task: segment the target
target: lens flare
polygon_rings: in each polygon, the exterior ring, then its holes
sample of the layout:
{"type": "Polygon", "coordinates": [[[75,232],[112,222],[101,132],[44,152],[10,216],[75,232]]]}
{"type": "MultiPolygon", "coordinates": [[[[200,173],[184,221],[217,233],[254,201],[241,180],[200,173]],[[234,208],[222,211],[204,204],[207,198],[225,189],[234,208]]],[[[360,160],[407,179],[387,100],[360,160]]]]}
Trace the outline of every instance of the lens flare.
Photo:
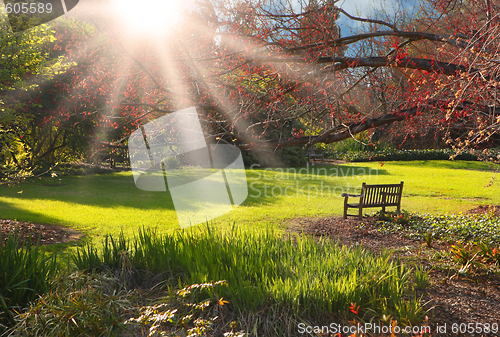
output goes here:
{"type": "Polygon", "coordinates": [[[127,33],[143,35],[144,34],[160,34],[165,32],[178,23],[181,19],[182,11],[186,6],[186,2],[175,0],[112,0],[118,15],[127,33]]]}

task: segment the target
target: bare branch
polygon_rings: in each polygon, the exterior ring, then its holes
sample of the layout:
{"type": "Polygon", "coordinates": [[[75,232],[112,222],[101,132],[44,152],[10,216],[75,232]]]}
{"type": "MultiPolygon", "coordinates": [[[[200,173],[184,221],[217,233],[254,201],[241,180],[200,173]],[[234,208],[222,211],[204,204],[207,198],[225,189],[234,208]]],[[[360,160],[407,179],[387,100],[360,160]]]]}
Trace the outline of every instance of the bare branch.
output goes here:
{"type": "Polygon", "coordinates": [[[395,31],[399,31],[398,30],[395,25],[389,23],[384,21],[371,19],[366,18],[362,18],[356,17],[351,15],[341,8],[338,10],[349,18],[356,21],[365,22],[383,25],[389,27],[395,31]]]}

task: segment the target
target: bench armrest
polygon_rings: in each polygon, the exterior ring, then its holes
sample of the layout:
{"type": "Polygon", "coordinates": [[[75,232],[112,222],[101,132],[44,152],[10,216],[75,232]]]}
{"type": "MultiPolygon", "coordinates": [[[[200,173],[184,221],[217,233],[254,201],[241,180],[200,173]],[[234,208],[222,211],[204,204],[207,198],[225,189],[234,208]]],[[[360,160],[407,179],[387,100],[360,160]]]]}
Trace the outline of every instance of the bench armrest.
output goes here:
{"type": "Polygon", "coordinates": [[[341,197],[360,197],[363,195],[351,194],[347,193],[343,193],[342,192],[341,197]]]}

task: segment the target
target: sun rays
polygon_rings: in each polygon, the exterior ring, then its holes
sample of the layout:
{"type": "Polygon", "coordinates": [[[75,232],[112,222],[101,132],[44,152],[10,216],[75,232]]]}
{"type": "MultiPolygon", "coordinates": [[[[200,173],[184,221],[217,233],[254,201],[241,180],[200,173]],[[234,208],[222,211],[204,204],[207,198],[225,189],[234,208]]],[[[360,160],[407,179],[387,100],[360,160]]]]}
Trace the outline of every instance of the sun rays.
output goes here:
{"type": "MultiPolygon", "coordinates": [[[[88,74],[78,75],[73,81],[62,101],[83,124],[89,115],[96,120],[93,129],[93,143],[103,150],[106,141],[114,146],[118,139],[122,140],[135,128],[167,113],[190,106],[200,107],[207,116],[207,123],[216,124],[213,140],[228,136],[225,141],[238,140],[248,144],[266,139],[265,135],[250,136],[251,120],[256,120],[262,123],[280,119],[279,114],[285,114],[287,109],[281,99],[268,104],[256,97],[245,96],[245,91],[251,92],[261,82],[267,82],[277,98],[281,89],[279,81],[300,82],[302,76],[316,69],[281,52],[279,48],[263,40],[231,30],[231,21],[207,19],[192,2],[149,0],[134,3],[130,0],[113,0],[107,3],[90,2],[76,9],[71,15],[77,19],[72,29],[81,29],[79,20],[90,22],[95,25],[96,31],[79,34],[82,40],[67,56],[68,61],[74,62],[77,75],[81,64],[89,64],[88,74]],[[252,74],[249,81],[238,83],[237,77],[252,74]],[[89,104],[81,101],[92,99],[95,91],[99,99],[89,104]],[[135,95],[129,96],[127,91],[132,85],[135,95]],[[242,94],[236,98],[232,95],[236,90],[242,94]]],[[[56,103],[52,110],[59,111],[66,107],[56,103]]],[[[261,21],[261,27],[271,23],[261,21]]]]}

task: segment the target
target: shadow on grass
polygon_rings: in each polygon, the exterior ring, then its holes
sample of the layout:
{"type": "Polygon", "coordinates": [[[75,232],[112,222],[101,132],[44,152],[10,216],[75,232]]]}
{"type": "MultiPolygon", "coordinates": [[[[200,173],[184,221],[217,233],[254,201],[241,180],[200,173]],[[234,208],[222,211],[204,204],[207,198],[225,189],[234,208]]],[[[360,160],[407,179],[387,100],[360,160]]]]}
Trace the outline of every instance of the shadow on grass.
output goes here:
{"type": "Polygon", "coordinates": [[[61,178],[47,178],[31,179],[14,187],[0,186],[0,196],[9,198],[29,200],[43,199],[81,205],[89,205],[112,209],[118,207],[122,207],[135,208],[143,210],[156,209],[160,208],[173,210],[174,208],[172,200],[169,193],[161,192],[149,192],[140,190],[135,186],[131,174],[123,173],[116,174],[77,176],[65,176],[61,178]]]}
{"type": "MultiPolygon", "coordinates": [[[[131,172],[123,172],[115,174],[95,175],[32,179],[14,187],[0,186],[0,196],[14,199],[31,200],[43,199],[81,205],[89,205],[113,209],[121,207],[144,210],[162,209],[175,210],[174,205],[169,192],[150,192],[141,190],[136,187],[131,172]]],[[[327,191],[329,187],[332,194],[339,194],[352,191],[360,187],[361,183],[382,175],[388,175],[387,171],[363,166],[344,165],[332,166],[265,169],[247,169],[248,197],[242,206],[272,203],[277,195],[286,196],[301,196],[307,193],[316,193],[321,190],[327,191]]],[[[40,218],[40,222],[51,223],[58,223],[53,219],[45,219],[45,214],[31,213],[33,217],[40,218]]],[[[24,213],[20,208],[16,213],[24,213]]]]}
{"type": "Polygon", "coordinates": [[[0,201],[0,218],[19,221],[26,221],[23,219],[31,219],[30,222],[44,224],[58,225],[60,221],[56,218],[51,217],[43,213],[38,213],[23,209],[6,202],[0,201]],[[11,215],[17,215],[14,217],[11,215]]]}
{"type": "MultiPolygon", "coordinates": [[[[42,223],[61,224],[61,220],[54,215],[50,216],[38,204],[40,200],[62,204],[59,208],[64,212],[66,206],[71,213],[71,207],[82,206],[95,206],[111,216],[117,212],[123,207],[135,212],[165,210],[175,210],[171,195],[167,192],[147,192],[139,189],[135,186],[131,171],[110,174],[81,176],[66,176],[50,178],[31,179],[14,187],[0,186],[0,217],[42,223]],[[18,201],[24,204],[22,208],[16,206],[18,201]]],[[[386,170],[355,165],[323,166],[274,169],[250,169],[246,171],[248,191],[248,196],[242,206],[256,206],[273,204],[280,202],[280,197],[294,197],[307,199],[317,197],[340,198],[342,193],[348,192],[353,193],[360,190],[362,182],[372,181],[380,176],[389,174],[386,170]]],[[[76,216],[85,216],[94,210],[80,209],[76,216]]],[[[94,221],[101,221],[100,217],[94,221]]],[[[73,221],[78,222],[78,218],[73,221]]]]}
{"type": "Polygon", "coordinates": [[[248,190],[248,197],[243,205],[254,206],[276,202],[277,198],[282,197],[305,197],[310,198],[319,197],[340,198],[343,193],[348,193],[359,192],[363,182],[372,182],[380,176],[389,174],[385,169],[375,169],[370,167],[354,165],[326,165],[324,166],[309,166],[293,168],[284,168],[266,169],[260,168],[247,170],[248,190]]]}

